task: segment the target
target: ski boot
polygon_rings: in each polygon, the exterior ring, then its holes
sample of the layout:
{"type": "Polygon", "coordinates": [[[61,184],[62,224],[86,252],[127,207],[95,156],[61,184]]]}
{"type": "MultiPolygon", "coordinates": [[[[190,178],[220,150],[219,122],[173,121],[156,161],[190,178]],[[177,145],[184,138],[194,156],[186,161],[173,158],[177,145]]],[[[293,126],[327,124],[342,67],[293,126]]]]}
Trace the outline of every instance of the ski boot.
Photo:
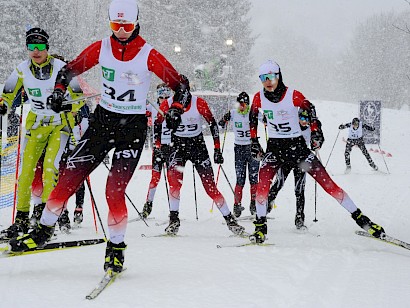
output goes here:
{"type": "Polygon", "coordinates": [[[28,232],[30,224],[29,217],[29,212],[27,212],[17,211],[15,222],[8,228],[0,232],[0,241],[7,241],[17,237],[24,234],[28,232]]]}
{"type": "Polygon", "coordinates": [[[378,171],[378,168],[374,163],[373,161],[370,165],[372,169],[373,168],[374,171],[378,171]]]}
{"type": "Polygon", "coordinates": [[[351,165],[346,165],[345,175],[346,174],[350,174],[351,172],[351,165]]]}
{"type": "Polygon", "coordinates": [[[46,204],[44,203],[39,204],[35,205],[33,211],[32,215],[30,219],[30,225],[33,227],[35,227],[40,220],[41,216],[46,204]]]}
{"type": "Polygon", "coordinates": [[[255,228],[255,232],[251,235],[249,237],[250,241],[256,244],[262,244],[266,239],[267,230],[266,217],[257,218],[257,219],[258,220],[254,221],[255,228]]]}
{"type": "Polygon", "coordinates": [[[257,214],[256,213],[256,205],[255,200],[251,200],[250,205],[250,211],[251,215],[257,214]]]}
{"type": "Polygon", "coordinates": [[[304,224],[305,217],[304,213],[300,212],[298,212],[295,216],[295,223],[296,229],[301,230],[306,230],[307,228],[304,224]]]}
{"type": "Polygon", "coordinates": [[[69,234],[71,229],[70,220],[68,215],[69,213],[67,209],[65,209],[61,214],[59,218],[58,217],[58,222],[59,228],[62,233],[69,234]]]}
{"type": "Polygon", "coordinates": [[[146,203],[144,205],[142,215],[144,219],[148,217],[150,215],[152,211],[152,207],[153,203],[152,201],[146,201],[146,203]]]}
{"type": "Polygon", "coordinates": [[[233,212],[236,218],[240,217],[242,212],[245,208],[243,207],[242,206],[240,202],[236,204],[234,204],[233,208],[233,212]]]}
{"type": "Polygon", "coordinates": [[[231,212],[229,215],[225,216],[224,217],[224,218],[229,229],[233,234],[238,235],[242,235],[244,232],[244,227],[238,224],[234,216],[233,216],[231,212]]]}
{"type": "Polygon", "coordinates": [[[108,240],[106,249],[104,267],[104,271],[108,271],[110,269],[114,272],[118,273],[122,272],[123,268],[124,258],[124,252],[127,246],[124,242],[118,243],[120,244],[115,244],[108,240]]]}
{"type": "Polygon", "coordinates": [[[378,238],[382,237],[385,233],[384,229],[379,225],[372,222],[367,216],[363,215],[363,214],[360,209],[357,209],[356,211],[352,213],[352,217],[360,227],[366,231],[371,235],[377,238],[378,238]]]}
{"type": "Polygon", "coordinates": [[[169,216],[170,220],[169,224],[166,228],[165,231],[168,235],[174,236],[178,233],[180,225],[180,221],[179,216],[178,218],[179,212],[177,211],[170,211],[170,215],[169,216]]]}
{"type": "Polygon", "coordinates": [[[11,239],[9,243],[11,252],[22,252],[30,250],[36,248],[41,248],[50,240],[54,233],[54,226],[46,226],[39,223],[35,228],[28,233],[23,235],[16,238],[11,239]]]}
{"type": "Polygon", "coordinates": [[[73,218],[73,229],[75,229],[79,228],[83,220],[83,205],[77,205],[74,211],[73,218]]]}

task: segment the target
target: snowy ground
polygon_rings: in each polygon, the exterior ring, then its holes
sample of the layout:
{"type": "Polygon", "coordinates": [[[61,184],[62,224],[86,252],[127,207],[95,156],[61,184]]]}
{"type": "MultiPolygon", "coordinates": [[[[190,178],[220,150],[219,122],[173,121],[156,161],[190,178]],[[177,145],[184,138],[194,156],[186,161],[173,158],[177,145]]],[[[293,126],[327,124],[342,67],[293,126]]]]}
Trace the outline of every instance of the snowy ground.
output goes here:
{"type": "MultiPolygon", "coordinates": [[[[164,182],[160,182],[152,215],[156,220],[148,220],[149,228],[141,222],[130,223],[127,231],[126,272],[94,301],[85,300],[85,296],[101,278],[105,245],[5,259],[0,259],[0,307],[41,307],[45,305],[63,307],[407,307],[410,299],[410,251],[373,240],[359,237],[354,234],[358,227],[343,208],[319,187],[317,195],[317,214],[318,222],[314,223],[314,183],[309,177],[306,190],[306,220],[309,232],[302,234],[296,232],[294,225],[295,203],[292,177],[288,180],[277,200],[277,207],[270,215],[276,219],[268,221],[268,242],[276,244],[271,247],[254,247],[217,249],[216,244],[243,243],[244,239],[232,238],[218,210],[210,211],[212,202],[196,179],[199,221],[195,220],[195,207],[191,164],[187,165],[182,193],[180,238],[142,238],[141,234],[153,235],[162,233],[165,226],[154,225],[167,220],[168,211],[164,182]]],[[[328,168],[337,183],[344,188],[366,215],[383,226],[388,234],[409,242],[410,192],[410,168],[407,162],[410,150],[408,125],[409,111],[383,110],[382,149],[393,155],[385,159],[391,174],[373,173],[358,148],[352,152],[352,174],[343,176],[344,166],[342,137],[347,137],[347,129],[341,132],[330,160],[328,168]]],[[[344,103],[315,101],[319,116],[323,123],[326,141],[320,157],[326,161],[334,143],[340,123],[350,121],[358,112],[357,105],[344,103]]],[[[143,206],[151,171],[137,170],[127,192],[139,209],[143,206]]],[[[106,169],[102,166],[90,176],[94,192],[105,221],[107,208],[104,196],[106,169]]],[[[84,228],[73,231],[71,235],[59,235],[59,239],[72,239],[102,237],[101,230],[95,235],[90,204],[85,207],[84,228]]],[[[233,136],[228,133],[224,154],[225,162],[224,167],[233,185],[235,181],[233,159],[233,136]]],[[[233,204],[233,196],[225,180],[221,175],[219,186],[229,203],[233,204]]],[[[11,208],[0,210],[0,224],[7,227],[11,220],[11,208]]],[[[370,152],[380,170],[387,171],[381,154],[370,152]]],[[[140,164],[149,164],[151,154],[145,150],[140,164]]],[[[254,226],[250,222],[242,222],[248,232],[252,232],[254,226]]],[[[244,203],[248,205],[249,191],[248,184],[245,188],[244,203]]],[[[135,210],[129,205],[129,219],[137,217],[135,210]]]]}

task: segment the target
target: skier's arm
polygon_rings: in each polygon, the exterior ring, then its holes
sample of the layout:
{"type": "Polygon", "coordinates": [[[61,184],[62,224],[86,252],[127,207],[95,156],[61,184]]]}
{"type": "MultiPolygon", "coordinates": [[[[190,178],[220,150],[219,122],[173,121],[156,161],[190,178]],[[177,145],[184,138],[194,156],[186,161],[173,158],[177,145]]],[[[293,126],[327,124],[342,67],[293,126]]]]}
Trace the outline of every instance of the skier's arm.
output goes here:
{"type": "Polygon", "coordinates": [[[373,127],[363,123],[362,127],[370,131],[374,131],[376,129],[373,127]]]}
{"type": "Polygon", "coordinates": [[[309,115],[311,134],[311,146],[313,150],[320,149],[322,146],[325,139],[321,127],[321,123],[317,117],[315,106],[308,100],[298,91],[294,91],[293,98],[294,105],[302,109],[307,111],[309,115]]]}
{"type": "Polygon", "coordinates": [[[339,129],[343,129],[348,128],[351,126],[351,123],[347,123],[345,124],[341,124],[339,125],[339,129]]]}
{"type": "Polygon", "coordinates": [[[77,58],[71,61],[61,69],[58,73],[55,86],[56,89],[61,89],[64,93],[73,78],[74,77],[90,69],[99,63],[99,58],[101,47],[101,41],[97,41],[89,46],[84,50],[80,54],[77,58]]]}
{"type": "Polygon", "coordinates": [[[212,113],[207,103],[204,99],[200,98],[197,99],[197,104],[199,113],[203,116],[209,125],[210,127],[211,134],[213,138],[214,142],[214,146],[215,150],[220,148],[220,143],[218,126],[212,113]]]}
{"type": "Polygon", "coordinates": [[[23,77],[22,72],[21,72],[16,68],[10,76],[9,76],[4,85],[3,92],[1,97],[2,99],[2,103],[6,105],[8,109],[12,106],[13,102],[22,90],[23,86],[23,77]]]}
{"type": "Polygon", "coordinates": [[[152,49],[149,54],[147,62],[148,68],[153,73],[159,78],[165,82],[171,89],[175,91],[178,85],[183,82],[181,75],[177,72],[170,62],[168,62],[166,58],[160,53],[156,49],[152,49]]]}
{"type": "MultiPolygon", "coordinates": [[[[74,100],[80,98],[84,96],[84,94],[76,78],[73,78],[70,83],[67,89],[68,92],[70,96],[70,98],[74,100]]],[[[76,103],[73,103],[72,106],[71,112],[78,112],[85,103],[83,100],[76,103]]]]}

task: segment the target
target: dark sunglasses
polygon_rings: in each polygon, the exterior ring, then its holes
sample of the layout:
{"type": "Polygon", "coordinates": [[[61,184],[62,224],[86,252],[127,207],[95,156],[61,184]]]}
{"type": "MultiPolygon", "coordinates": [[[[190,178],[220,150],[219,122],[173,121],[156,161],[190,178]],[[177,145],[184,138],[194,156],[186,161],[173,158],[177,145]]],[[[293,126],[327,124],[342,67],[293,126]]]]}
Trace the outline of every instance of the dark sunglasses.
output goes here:
{"type": "Polygon", "coordinates": [[[35,51],[33,50],[38,49],[38,51],[42,51],[46,49],[47,47],[47,45],[43,43],[38,43],[40,44],[27,44],[27,49],[30,51],[35,51]]]}
{"type": "Polygon", "coordinates": [[[280,73],[270,73],[266,74],[263,74],[259,76],[259,77],[262,82],[264,82],[269,79],[270,80],[272,81],[274,79],[279,79],[280,73]]]}

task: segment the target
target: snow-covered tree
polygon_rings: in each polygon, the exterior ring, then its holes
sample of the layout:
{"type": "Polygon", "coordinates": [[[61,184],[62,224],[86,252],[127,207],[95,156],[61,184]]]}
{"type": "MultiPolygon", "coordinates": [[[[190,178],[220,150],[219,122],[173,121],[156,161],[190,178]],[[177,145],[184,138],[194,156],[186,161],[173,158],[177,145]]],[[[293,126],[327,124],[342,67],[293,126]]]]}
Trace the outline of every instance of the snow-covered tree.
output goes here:
{"type": "Polygon", "coordinates": [[[382,100],[385,106],[398,108],[405,104],[409,104],[410,97],[408,73],[410,70],[410,40],[408,34],[402,31],[397,30],[393,25],[397,23],[397,20],[409,20],[410,16],[410,12],[406,12],[398,15],[394,13],[376,15],[368,19],[358,26],[357,28],[349,50],[345,55],[341,64],[338,74],[340,81],[346,90],[347,97],[351,100],[382,100]]]}

